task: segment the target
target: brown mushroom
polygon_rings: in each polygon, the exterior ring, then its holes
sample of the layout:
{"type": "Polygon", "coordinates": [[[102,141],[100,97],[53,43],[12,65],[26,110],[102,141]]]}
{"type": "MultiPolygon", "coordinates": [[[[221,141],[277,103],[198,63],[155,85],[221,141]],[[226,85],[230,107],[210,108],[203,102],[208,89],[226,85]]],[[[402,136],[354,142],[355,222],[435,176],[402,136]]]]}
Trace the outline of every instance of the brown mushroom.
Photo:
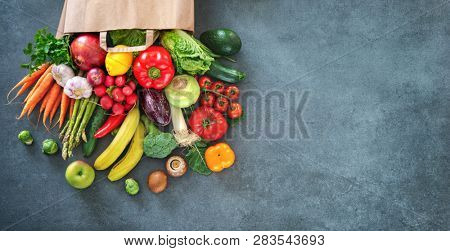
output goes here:
{"type": "Polygon", "coordinates": [[[152,172],[148,175],[148,177],[147,181],[148,187],[152,192],[157,193],[163,192],[166,188],[168,183],[167,180],[167,175],[161,170],[157,170],[152,172]]]}
{"type": "Polygon", "coordinates": [[[166,162],[166,168],[169,175],[173,177],[178,177],[183,176],[186,172],[188,167],[186,161],[181,156],[173,155],[175,156],[171,156],[166,162]]]}

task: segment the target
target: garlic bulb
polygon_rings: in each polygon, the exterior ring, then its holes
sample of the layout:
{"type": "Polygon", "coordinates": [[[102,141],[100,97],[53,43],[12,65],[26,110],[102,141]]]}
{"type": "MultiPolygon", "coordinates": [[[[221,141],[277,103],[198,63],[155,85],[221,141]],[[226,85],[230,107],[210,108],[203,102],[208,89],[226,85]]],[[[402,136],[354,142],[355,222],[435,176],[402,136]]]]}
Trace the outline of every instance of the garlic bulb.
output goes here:
{"type": "Polygon", "coordinates": [[[63,64],[59,64],[61,65],[56,65],[52,67],[52,75],[54,79],[57,83],[59,85],[62,87],[64,87],[68,80],[74,77],[75,76],[74,72],[71,67],[68,66],[63,64]]]}
{"type": "Polygon", "coordinates": [[[92,92],[92,87],[88,82],[86,78],[75,76],[67,81],[64,87],[64,93],[71,98],[75,99],[88,98],[91,96],[92,92]]]}

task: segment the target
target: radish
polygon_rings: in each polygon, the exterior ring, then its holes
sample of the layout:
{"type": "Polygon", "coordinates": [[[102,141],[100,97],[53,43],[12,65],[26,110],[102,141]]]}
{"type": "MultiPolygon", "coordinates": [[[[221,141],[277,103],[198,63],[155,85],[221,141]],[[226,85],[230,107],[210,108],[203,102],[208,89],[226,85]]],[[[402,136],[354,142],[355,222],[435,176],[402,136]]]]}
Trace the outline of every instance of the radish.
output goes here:
{"type": "Polygon", "coordinates": [[[122,114],[124,113],[125,109],[123,105],[119,103],[115,103],[112,107],[112,110],[113,114],[117,115],[122,114]]]}
{"type": "Polygon", "coordinates": [[[117,76],[115,79],[115,85],[118,87],[123,87],[126,83],[126,76],[124,75],[119,75],[121,76],[117,76]]]}
{"type": "Polygon", "coordinates": [[[98,85],[100,86],[96,86],[94,89],[94,92],[97,97],[102,97],[106,94],[106,90],[107,90],[105,86],[103,85],[98,85]]]}
{"type": "Polygon", "coordinates": [[[101,107],[105,110],[110,110],[113,105],[113,100],[107,95],[105,95],[101,97],[100,102],[101,107]]]}
{"type": "Polygon", "coordinates": [[[104,85],[107,87],[113,86],[115,81],[115,78],[111,76],[107,75],[105,79],[105,81],[104,85]]]}
{"type": "Polygon", "coordinates": [[[134,93],[132,93],[132,94],[126,97],[126,103],[130,105],[134,105],[136,103],[137,99],[137,95],[134,93]]]}
{"type": "Polygon", "coordinates": [[[128,96],[132,94],[133,93],[133,89],[129,86],[127,85],[123,87],[122,90],[123,94],[126,96],[128,96]]]}
{"type": "Polygon", "coordinates": [[[134,91],[136,90],[136,85],[134,81],[129,81],[127,85],[134,91]]]}
{"type": "Polygon", "coordinates": [[[111,93],[113,100],[117,102],[121,102],[125,100],[125,95],[123,93],[121,88],[116,87],[116,88],[113,89],[111,93]]]}

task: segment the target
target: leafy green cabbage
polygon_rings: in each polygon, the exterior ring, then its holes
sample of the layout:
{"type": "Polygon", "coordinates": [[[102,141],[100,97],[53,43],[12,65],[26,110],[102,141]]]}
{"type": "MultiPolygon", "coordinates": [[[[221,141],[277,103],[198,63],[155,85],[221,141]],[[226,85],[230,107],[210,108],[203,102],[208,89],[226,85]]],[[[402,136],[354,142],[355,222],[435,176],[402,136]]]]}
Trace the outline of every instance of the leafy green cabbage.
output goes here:
{"type": "Polygon", "coordinates": [[[202,75],[208,70],[216,55],[199,41],[192,36],[182,30],[171,30],[169,31],[162,32],[161,39],[161,45],[169,51],[171,55],[178,74],[187,73],[191,75],[202,75]]]}

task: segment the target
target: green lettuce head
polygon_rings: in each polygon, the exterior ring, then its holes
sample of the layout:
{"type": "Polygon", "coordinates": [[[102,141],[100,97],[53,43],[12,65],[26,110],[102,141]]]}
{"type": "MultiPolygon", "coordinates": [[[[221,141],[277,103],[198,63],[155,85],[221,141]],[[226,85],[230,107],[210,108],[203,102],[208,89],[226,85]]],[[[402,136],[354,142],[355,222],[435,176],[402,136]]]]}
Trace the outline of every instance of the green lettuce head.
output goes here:
{"type": "Polygon", "coordinates": [[[202,75],[209,70],[210,65],[218,55],[216,55],[198,40],[184,31],[182,30],[170,30],[162,33],[161,38],[161,43],[165,49],[169,51],[171,55],[178,74],[187,73],[191,75],[202,75]]]}

